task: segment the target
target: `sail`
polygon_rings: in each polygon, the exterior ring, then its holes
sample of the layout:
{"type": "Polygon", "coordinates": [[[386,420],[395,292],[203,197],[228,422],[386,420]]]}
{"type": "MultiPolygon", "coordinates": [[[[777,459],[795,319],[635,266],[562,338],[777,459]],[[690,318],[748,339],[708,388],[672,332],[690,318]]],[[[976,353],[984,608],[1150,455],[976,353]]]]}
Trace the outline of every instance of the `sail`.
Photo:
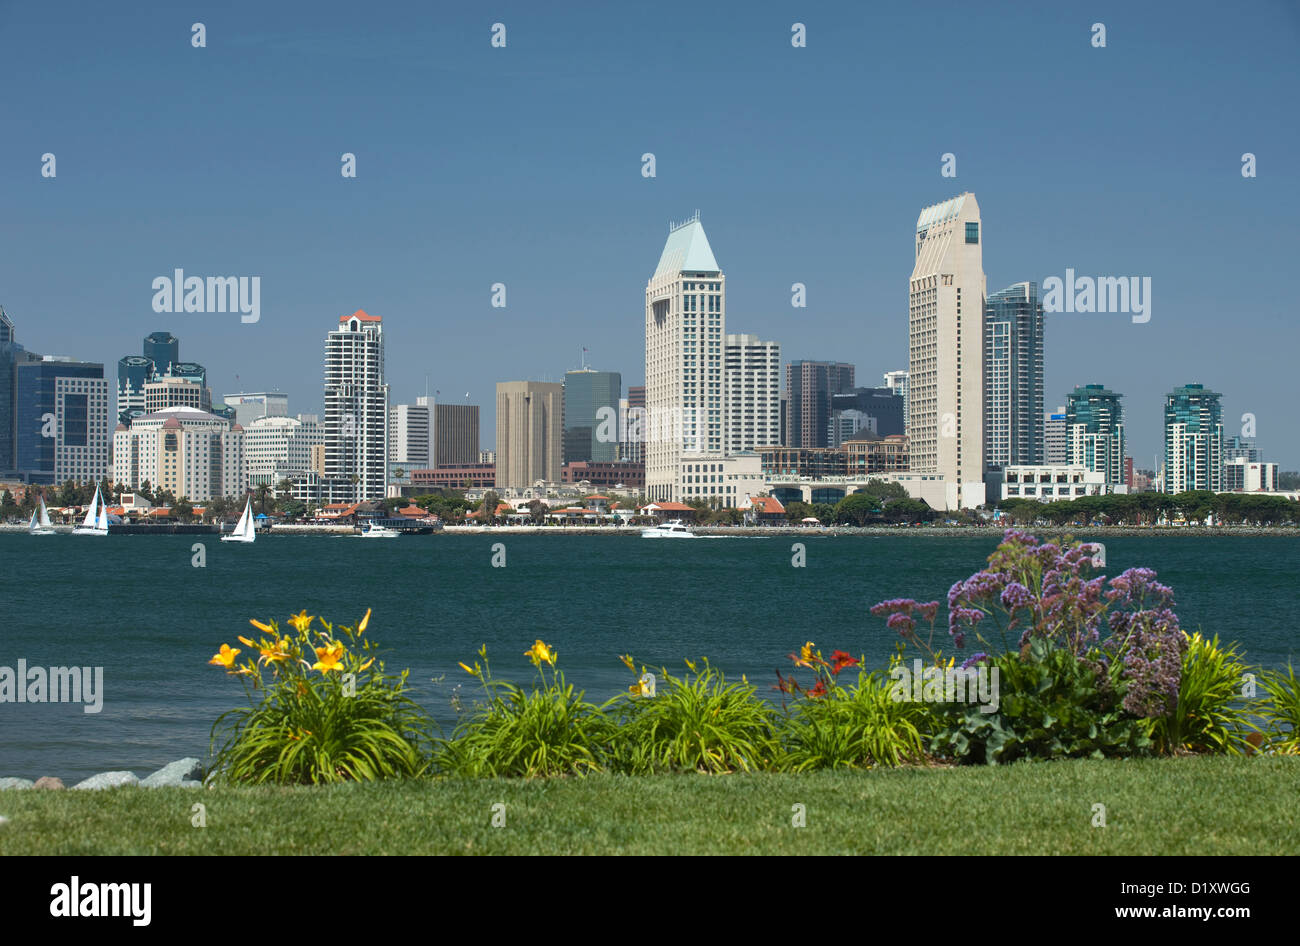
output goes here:
{"type": "Polygon", "coordinates": [[[251,509],[251,499],[246,501],[246,507],[235,530],[235,534],[244,538],[250,538],[253,534],[253,527],[251,509]]]}
{"type": "Polygon", "coordinates": [[[38,510],[34,509],[29,525],[29,531],[34,532],[38,527],[38,510]]]}
{"type": "Polygon", "coordinates": [[[98,517],[96,523],[96,528],[98,531],[107,532],[108,528],[108,518],[107,505],[106,501],[100,505],[98,517]]]}
{"type": "Polygon", "coordinates": [[[99,490],[97,486],[96,491],[81,527],[87,529],[92,529],[96,528],[99,503],[99,490]]]}
{"type": "Polygon", "coordinates": [[[39,502],[39,516],[38,523],[39,527],[48,529],[52,527],[51,521],[48,515],[48,512],[42,496],[39,502]]]}

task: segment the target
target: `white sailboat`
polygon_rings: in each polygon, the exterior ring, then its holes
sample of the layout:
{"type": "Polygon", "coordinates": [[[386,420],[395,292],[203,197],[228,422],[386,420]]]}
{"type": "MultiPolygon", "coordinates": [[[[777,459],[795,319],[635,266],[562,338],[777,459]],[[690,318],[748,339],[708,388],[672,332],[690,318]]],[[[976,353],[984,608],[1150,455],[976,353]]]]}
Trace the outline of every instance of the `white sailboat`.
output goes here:
{"type": "Polygon", "coordinates": [[[55,533],[42,495],[39,500],[38,508],[34,509],[29,526],[29,535],[50,535],[55,533]]]}
{"type": "Polygon", "coordinates": [[[233,542],[252,543],[255,539],[254,523],[251,511],[251,496],[246,501],[246,507],[232,534],[220,537],[222,542],[233,542]]]}
{"type": "Polygon", "coordinates": [[[101,501],[99,486],[97,485],[94,497],[82,524],[73,530],[73,535],[108,535],[107,509],[106,503],[101,501]]]}

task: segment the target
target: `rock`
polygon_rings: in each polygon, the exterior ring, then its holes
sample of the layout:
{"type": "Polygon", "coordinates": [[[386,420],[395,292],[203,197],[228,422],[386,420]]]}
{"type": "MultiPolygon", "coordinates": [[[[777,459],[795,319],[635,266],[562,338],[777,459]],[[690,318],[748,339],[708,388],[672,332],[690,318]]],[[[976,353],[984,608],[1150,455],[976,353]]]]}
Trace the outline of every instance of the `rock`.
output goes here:
{"type": "Polygon", "coordinates": [[[66,787],[60,778],[54,777],[46,776],[37,779],[33,786],[34,789],[62,790],[66,787]]]}
{"type": "Polygon", "coordinates": [[[114,771],[94,775],[73,786],[73,790],[98,790],[139,784],[138,778],[132,773],[128,771],[114,771]]]}
{"type": "Polygon", "coordinates": [[[0,790],[12,790],[31,789],[35,784],[30,780],[19,778],[0,778],[0,790]]]}
{"type": "Polygon", "coordinates": [[[195,788],[199,789],[203,788],[203,783],[199,780],[190,780],[183,780],[179,783],[179,787],[186,788],[195,788]]]}
{"type": "Polygon", "coordinates": [[[185,786],[185,782],[194,781],[201,782],[204,776],[201,760],[190,757],[169,764],[145,778],[139,783],[143,787],[166,787],[185,786]]]}

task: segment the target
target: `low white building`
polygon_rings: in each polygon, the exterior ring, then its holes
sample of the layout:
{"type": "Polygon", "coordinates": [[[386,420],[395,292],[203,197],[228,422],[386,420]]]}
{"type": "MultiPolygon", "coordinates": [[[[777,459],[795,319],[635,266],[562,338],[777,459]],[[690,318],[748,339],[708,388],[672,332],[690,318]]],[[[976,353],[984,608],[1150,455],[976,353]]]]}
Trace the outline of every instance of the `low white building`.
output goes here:
{"type": "Polygon", "coordinates": [[[765,491],[761,454],[746,450],[731,456],[724,456],[686,453],[679,458],[678,485],[682,502],[688,503],[693,500],[704,500],[716,508],[746,508],[748,497],[765,491]]]}
{"type": "Polygon", "coordinates": [[[1271,462],[1252,462],[1244,457],[1238,457],[1224,462],[1222,487],[1224,491],[1268,492],[1277,491],[1279,464],[1271,462]]]}
{"type": "Polygon", "coordinates": [[[293,479],[312,471],[324,473],[319,450],[313,451],[313,447],[321,447],[325,441],[324,427],[314,415],[300,415],[296,418],[284,416],[265,416],[252,421],[245,429],[245,462],[249,485],[253,487],[264,485],[275,487],[284,479],[293,479]]]}
{"type": "Polygon", "coordinates": [[[242,496],[248,487],[245,469],[245,435],[242,427],[222,417],[188,406],[176,406],[134,418],[130,427],[119,423],[113,437],[113,479],[131,491],[148,482],[154,491],[165,489],[192,502],[208,501],[212,498],[242,496]]]}
{"type": "Polygon", "coordinates": [[[1077,498],[1084,496],[1127,492],[1127,486],[1106,483],[1106,472],[1099,470],[1090,470],[1081,465],[1044,464],[1040,465],[1009,465],[1001,472],[1000,499],[1024,498],[1047,502],[1077,498]]]}

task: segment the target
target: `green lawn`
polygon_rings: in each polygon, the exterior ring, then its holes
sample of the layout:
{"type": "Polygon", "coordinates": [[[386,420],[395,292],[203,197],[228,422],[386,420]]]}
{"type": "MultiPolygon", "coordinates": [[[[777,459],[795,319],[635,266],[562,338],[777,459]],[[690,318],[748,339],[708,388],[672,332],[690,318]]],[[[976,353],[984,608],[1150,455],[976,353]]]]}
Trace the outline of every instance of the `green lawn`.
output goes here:
{"type": "Polygon", "coordinates": [[[183,790],[127,788],[102,792],[1,791],[0,854],[703,854],[726,853],[785,854],[1300,854],[1300,758],[1201,758],[1037,763],[996,768],[908,769],[781,775],[624,777],[612,776],[530,781],[422,781],[342,785],[328,788],[183,790]],[[207,828],[192,827],[191,805],[205,804],[207,828]],[[1093,805],[1105,804],[1107,827],[1092,827],[1093,805]],[[792,805],[805,805],[806,828],[792,827],[792,805]],[[495,803],[505,804],[505,826],[491,826],[495,803]]]}

